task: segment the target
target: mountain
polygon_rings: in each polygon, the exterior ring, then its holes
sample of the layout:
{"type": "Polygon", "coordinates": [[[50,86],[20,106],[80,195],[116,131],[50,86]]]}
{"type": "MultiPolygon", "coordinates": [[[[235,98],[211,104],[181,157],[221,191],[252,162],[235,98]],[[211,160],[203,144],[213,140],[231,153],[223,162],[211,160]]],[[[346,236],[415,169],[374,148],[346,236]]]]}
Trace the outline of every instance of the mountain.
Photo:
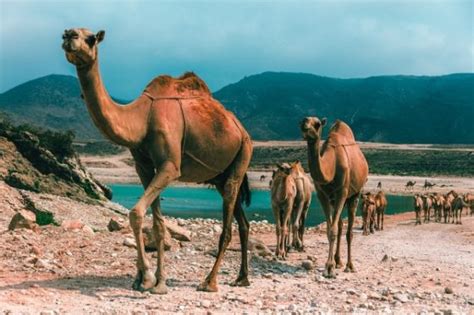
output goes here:
{"type": "Polygon", "coordinates": [[[302,73],[285,73],[267,72],[247,77],[236,83],[229,85],[214,93],[215,97],[240,118],[254,139],[264,140],[269,139],[301,139],[299,123],[304,116],[328,117],[330,123],[336,119],[340,119],[350,124],[359,140],[399,143],[474,143],[474,74],[456,74],[441,76],[384,76],[359,79],[337,79],[302,73]]]}
{"type": "MultiPolygon", "coordinates": [[[[311,115],[328,118],[330,123],[337,119],[344,120],[352,126],[358,140],[400,143],[474,143],[474,74],[454,74],[442,76],[384,76],[359,79],[338,79],[302,73],[286,73],[267,72],[247,77],[238,82],[227,86],[214,93],[214,97],[219,100],[241,120],[255,140],[286,140],[301,139],[299,123],[303,117],[311,115]]],[[[83,101],[80,97],[80,90],[77,78],[63,75],[48,75],[22,84],[0,95],[0,111],[7,112],[16,122],[26,122],[58,130],[73,130],[79,140],[104,139],[92,122],[83,101]]]]}
{"type": "Polygon", "coordinates": [[[91,139],[103,139],[102,135],[93,124],[90,118],[85,105],[80,96],[81,92],[77,78],[72,76],[60,75],[49,75],[25,83],[17,86],[0,95],[0,111],[7,113],[10,118],[16,122],[21,123],[30,123],[38,126],[45,127],[55,130],[70,130],[74,131],[77,137],[82,140],[91,139]]]}

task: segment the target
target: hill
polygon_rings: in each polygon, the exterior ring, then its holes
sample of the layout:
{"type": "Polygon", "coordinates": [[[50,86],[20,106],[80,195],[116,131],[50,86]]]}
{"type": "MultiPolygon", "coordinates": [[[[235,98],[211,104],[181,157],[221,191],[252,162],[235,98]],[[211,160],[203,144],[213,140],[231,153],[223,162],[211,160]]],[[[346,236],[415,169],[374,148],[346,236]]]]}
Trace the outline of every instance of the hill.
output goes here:
{"type": "Polygon", "coordinates": [[[72,76],[60,75],[49,75],[25,83],[0,94],[0,111],[6,112],[15,123],[28,123],[55,130],[72,130],[80,140],[100,139],[104,138],[93,124],[90,118],[85,105],[80,96],[81,92],[77,78],[72,76]]]}
{"type": "MultiPolygon", "coordinates": [[[[345,121],[352,126],[359,140],[398,143],[474,143],[474,74],[456,74],[441,76],[385,76],[360,79],[337,79],[302,73],[286,73],[266,72],[261,74],[249,76],[234,84],[229,85],[214,93],[215,98],[219,100],[239,117],[255,140],[292,140],[301,138],[298,126],[301,119],[307,115],[327,116],[331,122],[337,118],[345,121]]],[[[103,140],[102,136],[93,124],[82,99],[78,82],[75,77],[60,75],[48,75],[22,84],[0,95],[0,111],[6,112],[16,122],[25,122],[57,130],[73,130],[78,140],[103,140]]]]}
{"type": "Polygon", "coordinates": [[[345,121],[352,126],[359,140],[398,143],[474,143],[474,74],[455,74],[443,76],[386,76],[361,79],[337,79],[302,73],[283,73],[268,72],[250,76],[234,84],[229,85],[216,92],[214,96],[239,117],[255,139],[275,139],[288,140],[301,138],[298,126],[301,119],[309,115],[326,116],[331,123],[337,118],[345,121]]]}

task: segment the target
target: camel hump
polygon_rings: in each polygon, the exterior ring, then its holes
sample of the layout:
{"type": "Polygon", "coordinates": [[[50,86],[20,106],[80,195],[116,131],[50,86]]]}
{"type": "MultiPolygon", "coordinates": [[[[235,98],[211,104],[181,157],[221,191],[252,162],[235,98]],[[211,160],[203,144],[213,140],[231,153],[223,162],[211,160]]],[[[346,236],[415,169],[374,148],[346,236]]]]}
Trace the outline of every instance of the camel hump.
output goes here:
{"type": "Polygon", "coordinates": [[[355,142],[355,138],[351,128],[344,122],[340,120],[336,120],[334,124],[331,126],[329,134],[329,138],[330,138],[337,143],[348,144],[354,143],[355,142]]]}
{"type": "Polygon", "coordinates": [[[182,97],[184,98],[189,97],[212,97],[211,93],[208,87],[204,81],[192,72],[187,72],[178,78],[174,78],[168,75],[162,75],[155,78],[148,84],[144,91],[149,95],[156,98],[177,97],[177,98],[182,97]]]}

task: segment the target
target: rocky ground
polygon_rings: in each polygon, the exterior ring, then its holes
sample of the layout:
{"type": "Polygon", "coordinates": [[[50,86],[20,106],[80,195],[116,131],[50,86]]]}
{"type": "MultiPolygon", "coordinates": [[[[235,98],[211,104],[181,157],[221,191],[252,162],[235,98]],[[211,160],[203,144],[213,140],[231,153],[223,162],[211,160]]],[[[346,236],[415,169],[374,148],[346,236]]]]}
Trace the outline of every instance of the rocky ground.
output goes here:
{"type": "MultiPolygon", "coordinates": [[[[79,202],[68,204],[67,198],[53,197],[44,201],[33,193],[30,197],[36,207],[48,207],[52,209],[60,205],[65,208],[82,207],[73,219],[85,223],[78,226],[65,224],[69,219],[60,217],[56,223],[39,227],[35,231],[28,229],[7,230],[9,219],[24,206],[24,195],[2,183],[0,190],[0,310],[7,314],[29,313],[33,314],[96,313],[116,314],[211,313],[268,313],[279,312],[291,314],[322,312],[344,312],[411,313],[426,312],[444,314],[474,312],[474,217],[465,217],[462,225],[432,223],[414,227],[413,212],[387,217],[385,230],[369,236],[362,236],[357,223],[353,245],[356,274],[339,271],[336,279],[326,279],[322,275],[327,249],[327,242],[324,226],[309,229],[306,238],[306,253],[291,253],[286,261],[276,261],[268,251],[274,251],[275,237],[274,225],[264,223],[251,223],[252,248],[250,261],[251,287],[237,288],[228,285],[237,275],[240,259],[238,235],[234,233],[232,243],[221,268],[218,293],[197,292],[196,287],[211,268],[221,227],[219,221],[196,219],[189,220],[169,219],[173,223],[187,229],[192,237],[190,242],[173,240],[171,250],[166,253],[166,263],[169,291],[164,297],[131,291],[131,285],[135,271],[136,252],[130,230],[111,232],[106,229],[110,217],[120,215],[110,207],[87,205],[79,202]],[[265,246],[256,246],[261,241],[265,246]],[[94,216],[94,208],[99,215],[94,216]]],[[[148,254],[154,263],[153,253],[148,254]]]]}

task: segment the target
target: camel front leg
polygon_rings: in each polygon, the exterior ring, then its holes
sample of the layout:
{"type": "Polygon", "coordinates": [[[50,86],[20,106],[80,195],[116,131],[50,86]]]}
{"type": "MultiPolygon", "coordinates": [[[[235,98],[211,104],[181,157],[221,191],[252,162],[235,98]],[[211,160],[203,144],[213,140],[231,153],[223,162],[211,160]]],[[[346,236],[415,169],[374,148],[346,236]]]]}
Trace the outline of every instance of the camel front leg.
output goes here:
{"type": "Polygon", "coordinates": [[[385,209],[382,209],[381,212],[381,228],[379,229],[384,230],[384,215],[385,209]]]}
{"type": "Polygon", "coordinates": [[[301,220],[303,213],[304,206],[304,202],[303,200],[299,200],[294,208],[294,212],[292,216],[292,224],[293,240],[292,244],[295,249],[299,251],[303,250],[302,249],[302,240],[300,236],[300,228],[301,220]]]}
{"type": "Polygon", "coordinates": [[[340,217],[338,223],[338,229],[336,247],[335,258],[336,268],[342,268],[342,262],[340,256],[340,245],[343,227],[343,224],[342,217],[340,217]]]}
{"type": "MultiPolygon", "coordinates": [[[[150,270],[150,266],[148,260],[145,255],[142,227],[146,210],[158,197],[161,192],[170,182],[179,177],[179,168],[172,162],[165,162],[158,170],[148,185],[143,195],[132,209],[129,215],[130,224],[134,234],[137,245],[137,255],[138,253],[137,265],[138,273],[133,285],[133,289],[141,291],[146,291],[152,289],[156,284],[156,278],[150,270]]],[[[163,266],[159,266],[160,281],[164,284],[164,271],[163,266]]],[[[163,232],[164,224],[159,222],[153,223],[156,224],[155,231],[159,229],[163,232]]],[[[158,254],[161,260],[164,254],[164,246],[160,246],[158,254]]],[[[154,214],[158,218],[153,221],[162,221],[161,214],[154,214]]]]}
{"type": "Polygon", "coordinates": [[[346,236],[347,246],[347,262],[346,267],[344,271],[347,272],[355,272],[355,269],[352,262],[351,247],[353,236],[353,231],[352,231],[356,213],[358,203],[360,194],[359,193],[349,198],[349,199],[347,203],[348,213],[348,224],[346,236]]]}
{"type": "Polygon", "coordinates": [[[299,236],[299,238],[301,242],[301,251],[304,251],[304,241],[305,223],[306,219],[309,208],[309,204],[308,204],[304,207],[300,222],[299,231],[298,230],[299,236]]]}
{"type": "Polygon", "coordinates": [[[275,256],[278,258],[280,255],[280,248],[281,228],[281,223],[280,206],[275,203],[272,203],[272,207],[274,216],[275,217],[276,233],[276,238],[277,242],[276,243],[275,256]]]}
{"type": "Polygon", "coordinates": [[[335,278],[335,266],[336,266],[334,258],[334,254],[336,239],[338,235],[339,231],[339,221],[341,214],[343,208],[345,204],[348,192],[344,187],[336,196],[334,210],[330,228],[328,233],[329,239],[329,247],[328,260],[326,266],[325,276],[329,278],[335,278]]]}
{"type": "Polygon", "coordinates": [[[283,218],[281,223],[282,225],[282,258],[286,259],[287,255],[289,242],[289,227],[290,219],[293,207],[293,200],[289,199],[291,200],[288,200],[283,214],[283,218]]]}

